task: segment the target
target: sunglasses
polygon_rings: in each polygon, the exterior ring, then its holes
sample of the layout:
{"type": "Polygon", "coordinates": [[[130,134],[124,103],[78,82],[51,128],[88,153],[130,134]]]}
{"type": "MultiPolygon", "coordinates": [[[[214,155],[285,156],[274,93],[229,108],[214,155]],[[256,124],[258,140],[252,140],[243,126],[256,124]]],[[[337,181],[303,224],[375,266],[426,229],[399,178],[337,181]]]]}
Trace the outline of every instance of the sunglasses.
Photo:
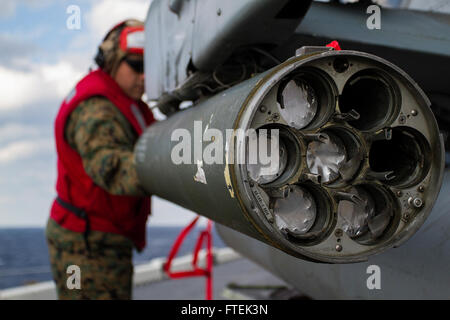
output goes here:
{"type": "Polygon", "coordinates": [[[135,72],[139,73],[143,73],[144,71],[144,63],[142,59],[135,59],[125,58],[124,60],[135,72]]]}

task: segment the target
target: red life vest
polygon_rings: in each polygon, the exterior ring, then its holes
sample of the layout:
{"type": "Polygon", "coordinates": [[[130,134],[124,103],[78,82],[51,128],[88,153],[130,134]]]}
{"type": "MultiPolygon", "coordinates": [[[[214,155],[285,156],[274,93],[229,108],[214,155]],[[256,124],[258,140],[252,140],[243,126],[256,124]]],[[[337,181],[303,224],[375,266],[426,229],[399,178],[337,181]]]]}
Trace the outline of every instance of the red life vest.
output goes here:
{"type": "MultiPolygon", "coordinates": [[[[56,186],[58,197],[67,203],[86,212],[89,220],[91,230],[114,233],[123,235],[133,241],[138,251],[145,247],[146,222],[151,209],[150,197],[119,196],[112,195],[94,183],[84,170],[81,157],[68,143],[65,138],[65,126],[69,115],[82,101],[94,96],[104,96],[118,108],[130,123],[139,136],[148,125],[155,121],[149,108],[143,101],[136,101],[126,95],[112,78],[100,69],[90,73],[77,84],[75,88],[63,102],[55,121],[55,135],[58,160],[57,165],[58,176],[56,186]]],[[[63,227],[76,232],[84,232],[87,226],[85,221],[63,206],[55,200],[51,209],[50,217],[63,227]]]]}

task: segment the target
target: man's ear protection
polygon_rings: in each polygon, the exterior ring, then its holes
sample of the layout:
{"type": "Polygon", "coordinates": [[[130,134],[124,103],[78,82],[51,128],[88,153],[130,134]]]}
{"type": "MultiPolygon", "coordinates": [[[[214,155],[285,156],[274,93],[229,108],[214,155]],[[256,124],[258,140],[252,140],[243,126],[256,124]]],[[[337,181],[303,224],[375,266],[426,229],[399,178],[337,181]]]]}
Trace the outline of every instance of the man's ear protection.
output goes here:
{"type": "Polygon", "coordinates": [[[105,42],[114,31],[120,28],[122,28],[126,25],[127,21],[126,20],[119,23],[112,28],[105,36],[102,41],[102,42],[98,48],[98,50],[94,60],[101,69],[104,69],[106,60],[104,51],[103,47],[105,43],[105,42]]]}

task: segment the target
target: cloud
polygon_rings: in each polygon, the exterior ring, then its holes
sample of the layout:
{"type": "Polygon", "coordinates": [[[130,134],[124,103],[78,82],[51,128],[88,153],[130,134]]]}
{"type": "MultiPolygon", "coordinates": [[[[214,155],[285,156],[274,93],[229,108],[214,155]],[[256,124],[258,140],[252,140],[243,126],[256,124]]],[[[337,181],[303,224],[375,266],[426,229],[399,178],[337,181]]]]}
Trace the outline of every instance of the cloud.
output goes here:
{"type": "Polygon", "coordinates": [[[50,3],[54,1],[55,0],[2,0],[0,14],[0,18],[8,18],[15,15],[17,5],[19,4],[23,4],[27,6],[34,7],[41,7],[46,6],[50,3]]]}
{"type": "Polygon", "coordinates": [[[0,143],[4,143],[4,142],[16,140],[20,138],[33,136],[37,136],[40,132],[39,128],[35,126],[32,126],[19,123],[9,123],[0,127],[0,143]]]}
{"type": "Polygon", "coordinates": [[[21,63],[19,63],[25,59],[23,58],[29,58],[38,51],[37,46],[29,42],[23,41],[22,37],[20,42],[17,37],[12,35],[6,34],[0,34],[0,46],[2,49],[2,53],[0,56],[0,65],[6,66],[8,65],[21,68],[21,63]]]}
{"type": "Polygon", "coordinates": [[[61,99],[70,92],[77,80],[81,79],[83,72],[76,69],[70,62],[62,60],[54,64],[34,64],[28,63],[28,70],[17,70],[9,68],[0,65],[0,111],[9,111],[14,109],[21,108],[28,104],[33,103],[43,102],[54,99],[61,99]]]}
{"type": "Polygon", "coordinates": [[[3,196],[0,196],[0,205],[7,204],[11,203],[11,198],[3,196]]]}
{"type": "Polygon", "coordinates": [[[101,0],[94,3],[88,12],[82,11],[82,23],[81,32],[74,36],[68,48],[70,50],[83,50],[87,52],[92,52],[96,53],[98,46],[108,31],[114,26],[125,19],[132,18],[138,19],[144,21],[146,17],[148,10],[152,0],[131,0],[127,1],[101,0]]]}
{"type": "Polygon", "coordinates": [[[151,0],[131,0],[118,2],[113,0],[103,0],[95,3],[90,11],[87,15],[87,23],[95,38],[99,42],[110,29],[119,22],[129,18],[135,18],[144,21],[151,2],[151,0]]]}
{"type": "MultiPolygon", "coordinates": [[[[97,48],[86,48],[81,51],[72,49],[83,48],[82,43],[91,43],[92,47],[96,47],[108,30],[120,21],[129,18],[145,19],[151,0],[135,0],[123,1],[103,0],[93,4],[92,9],[86,14],[87,30],[80,35],[73,38],[72,42],[65,51],[56,53],[57,62],[52,64],[46,63],[33,63],[27,58],[36,53],[37,47],[29,42],[23,43],[18,41],[10,35],[0,35],[0,46],[5,48],[0,59],[0,111],[11,111],[22,108],[28,105],[63,99],[75,84],[87,71],[92,54],[97,48]]],[[[38,0],[22,0],[23,4],[35,6],[43,6],[38,0]]],[[[7,1],[4,6],[16,6],[16,2],[7,1]]],[[[44,2],[48,4],[49,0],[44,2]]]]}
{"type": "Polygon", "coordinates": [[[49,153],[50,151],[54,149],[54,145],[52,139],[45,139],[42,138],[38,139],[31,139],[15,141],[8,144],[0,148],[0,165],[7,165],[16,161],[20,160],[41,154],[49,153]]]}
{"type": "Polygon", "coordinates": [[[2,8],[0,11],[0,18],[4,18],[12,16],[15,13],[16,1],[12,0],[3,0],[1,6],[2,4],[2,8]]]}

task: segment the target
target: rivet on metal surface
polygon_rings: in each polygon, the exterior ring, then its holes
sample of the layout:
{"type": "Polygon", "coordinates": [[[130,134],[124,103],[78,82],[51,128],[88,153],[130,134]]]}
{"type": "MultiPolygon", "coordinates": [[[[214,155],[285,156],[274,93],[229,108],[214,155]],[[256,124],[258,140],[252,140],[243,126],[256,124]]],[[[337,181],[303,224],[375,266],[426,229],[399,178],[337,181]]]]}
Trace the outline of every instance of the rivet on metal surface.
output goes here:
{"type": "Polygon", "coordinates": [[[420,208],[423,204],[423,203],[422,199],[418,198],[416,198],[413,200],[413,204],[416,208],[420,208]]]}
{"type": "Polygon", "coordinates": [[[418,113],[418,111],[414,109],[412,111],[411,109],[411,114],[412,116],[416,116],[418,113]]]}
{"type": "Polygon", "coordinates": [[[336,229],[335,234],[336,237],[341,237],[343,234],[343,230],[341,229],[336,229]]]}
{"type": "Polygon", "coordinates": [[[261,105],[259,109],[260,112],[265,113],[267,111],[267,107],[263,105],[261,105]]]}
{"type": "Polygon", "coordinates": [[[425,191],[425,187],[423,186],[419,186],[418,191],[422,193],[423,192],[425,191]]]}
{"type": "Polygon", "coordinates": [[[397,197],[401,197],[402,196],[402,192],[401,191],[397,191],[396,194],[397,197]]]}
{"type": "Polygon", "coordinates": [[[342,245],[338,244],[339,245],[336,245],[335,249],[337,252],[341,252],[343,248],[342,245]]]}
{"type": "Polygon", "coordinates": [[[414,198],[413,197],[409,197],[408,200],[408,204],[412,207],[418,208],[422,207],[423,203],[422,199],[418,197],[414,198]]]}
{"type": "Polygon", "coordinates": [[[399,116],[398,121],[400,124],[405,124],[406,122],[406,116],[402,114],[402,115],[399,116]]]}

